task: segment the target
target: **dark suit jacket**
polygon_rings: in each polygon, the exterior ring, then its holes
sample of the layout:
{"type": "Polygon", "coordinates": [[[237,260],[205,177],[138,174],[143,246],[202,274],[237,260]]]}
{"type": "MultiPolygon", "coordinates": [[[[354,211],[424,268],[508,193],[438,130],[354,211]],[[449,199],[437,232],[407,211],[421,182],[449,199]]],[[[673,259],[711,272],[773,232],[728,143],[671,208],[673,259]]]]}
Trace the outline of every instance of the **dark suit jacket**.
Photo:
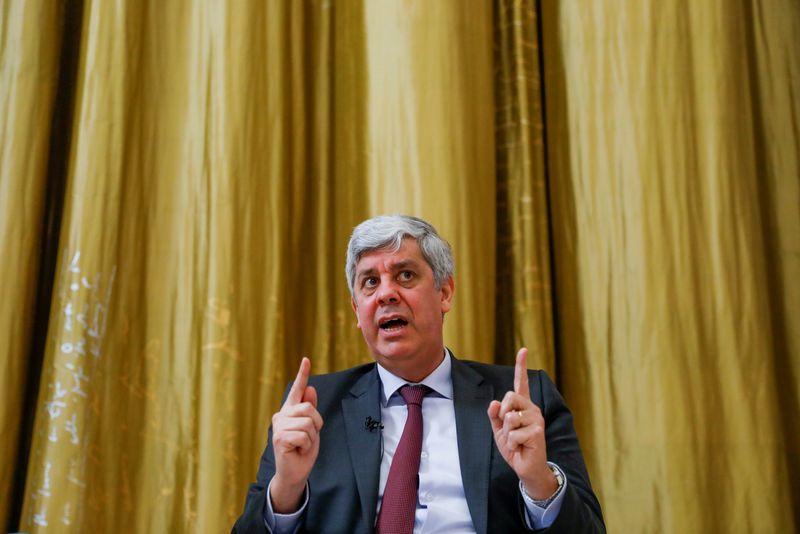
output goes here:
{"type": "MultiPolygon", "coordinates": [[[[320,436],[320,451],[309,478],[309,502],[300,531],[330,533],[370,533],[375,525],[381,456],[381,435],[379,431],[369,431],[364,424],[367,418],[380,419],[380,382],[375,363],[332,374],[312,376],[309,381],[318,391],[318,410],[325,421],[320,436]]],[[[529,532],[524,523],[524,503],[520,494],[517,477],[497,450],[487,412],[489,401],[501,398],[513,388],[514,368],[453,359],[452,374],[459,457],[466,499],[477,533],[529,532]]],[[[573,425],[572,416],[554,385],[543,371],[529,371],[531,398],[541,409],[545,419],[548,460],[557,464],[564,472],[568,481],[566,492],[558,518],[546,532],[605,532],[599,503],[592,490],[573,425]]],[[[256,482],[250,486],[243,514],[233,527],[233,533],[266,533],[263,518],[267,487],[275,471],[270,429],[267,447],[262,456],[256,482]]]]}

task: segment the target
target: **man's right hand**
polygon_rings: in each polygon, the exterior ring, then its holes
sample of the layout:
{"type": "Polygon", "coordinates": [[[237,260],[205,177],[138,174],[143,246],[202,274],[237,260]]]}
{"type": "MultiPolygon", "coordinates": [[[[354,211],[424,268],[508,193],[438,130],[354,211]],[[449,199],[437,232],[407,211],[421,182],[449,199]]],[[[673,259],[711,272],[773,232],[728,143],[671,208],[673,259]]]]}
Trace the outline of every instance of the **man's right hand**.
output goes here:
{"type": "Polygon", "coordinates": [[[270,484],[270,495],[274,512],[284,514],[296,512],[300,507],[307,479],[319,453],[319,434],[323,421],[317,409],[317,393],[313,386],[308,386],[311,365],[309,359],[304,357],[301,362],[297,376],[280,411],[273,415],[272,422],[273,429],[272,442],[274,449],[276,472],[270,484]]]}

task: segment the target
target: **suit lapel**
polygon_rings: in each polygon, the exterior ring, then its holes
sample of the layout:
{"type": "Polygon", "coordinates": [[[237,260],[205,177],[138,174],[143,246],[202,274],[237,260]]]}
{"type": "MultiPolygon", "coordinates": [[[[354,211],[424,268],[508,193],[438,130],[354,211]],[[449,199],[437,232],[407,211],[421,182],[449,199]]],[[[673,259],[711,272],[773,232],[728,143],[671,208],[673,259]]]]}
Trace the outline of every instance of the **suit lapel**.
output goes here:
{"type": "Polygon", "coordinates": [[[379,397],[380,393],[380,383],[376,367],[374,369],[359,379],[350,391],[350,396],[342,399],[342,407],[346,431],[347,446],[353,468],[363,515],[363,519],[368,529],[372,529],[375,522],[379,481],[381,453],[381,431],[368,431],[364,421],[369,417],[380,420],[381,414],[379,397]]]}
{"type": "Polygon", "coordinates": [[[493,395],[493,386],[485,383],[483,377],[477,372],[453,357],[451,373],[454,391],[454,400],[459,458],[465,494],[474,525],[478,534],[484,534],[487,530],[491,455],[493,444],[492,432],[486,411],[493,395]]]}

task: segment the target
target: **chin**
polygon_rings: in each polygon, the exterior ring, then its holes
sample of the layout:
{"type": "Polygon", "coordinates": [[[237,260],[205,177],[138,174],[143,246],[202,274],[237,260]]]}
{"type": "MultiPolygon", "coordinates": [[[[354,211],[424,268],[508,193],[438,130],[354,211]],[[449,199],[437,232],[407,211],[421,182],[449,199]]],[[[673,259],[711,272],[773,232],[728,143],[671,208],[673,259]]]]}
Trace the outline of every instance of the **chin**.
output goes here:
{"type": "Polygon", "coordinates": [[[381,349],[376,353],[380,359],[391,361],[397,361],[406,359],[410,357],[409,351],[405,350],[401,350],[398,348],[390,348],[386,349],[381,349]]]}

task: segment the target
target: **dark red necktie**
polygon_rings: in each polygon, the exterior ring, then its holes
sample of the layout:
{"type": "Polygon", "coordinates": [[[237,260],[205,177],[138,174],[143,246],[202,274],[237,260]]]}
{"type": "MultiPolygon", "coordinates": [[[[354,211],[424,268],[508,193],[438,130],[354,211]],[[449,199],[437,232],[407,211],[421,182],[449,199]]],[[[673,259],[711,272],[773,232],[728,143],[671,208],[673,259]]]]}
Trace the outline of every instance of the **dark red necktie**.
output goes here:
{"type": "Polygon", "coordinates": [[[417,386],[405,385],[398,390],[407,403],[408,414],[402,435],[392,461],[376,526],[376,534],[411,534],[413,530],[417,500],[418,486],[418,478],[423,430],[421,404],[425,396],[430,390],[427,386],[417,386]]]}

